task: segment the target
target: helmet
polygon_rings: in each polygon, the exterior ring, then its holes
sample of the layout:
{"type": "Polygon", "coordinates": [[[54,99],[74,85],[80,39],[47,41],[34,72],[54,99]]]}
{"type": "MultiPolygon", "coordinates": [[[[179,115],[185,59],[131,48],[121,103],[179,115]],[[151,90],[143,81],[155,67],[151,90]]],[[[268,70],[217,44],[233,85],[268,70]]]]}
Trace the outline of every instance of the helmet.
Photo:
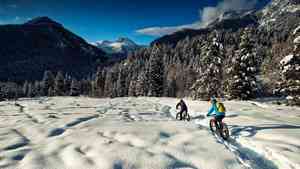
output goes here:
{"type": "Polygon", "coordinates": [[[214,97],[210,97],[212,98],[210,99],[212,103],[216,103],[217,101],[218,100],[214,97]]]}

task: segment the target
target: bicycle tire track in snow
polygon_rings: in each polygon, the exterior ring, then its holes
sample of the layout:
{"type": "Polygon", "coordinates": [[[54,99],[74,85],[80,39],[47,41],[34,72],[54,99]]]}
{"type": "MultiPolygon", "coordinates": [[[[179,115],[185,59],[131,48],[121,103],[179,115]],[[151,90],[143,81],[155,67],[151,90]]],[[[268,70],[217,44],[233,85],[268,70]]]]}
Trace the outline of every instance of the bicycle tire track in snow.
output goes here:
{"type": "MultiPolygon", "coordinates": [[[[262,155],[249,148],[245,147],[233,138],[230,137],[228,141],[227,141],[223,139],[215,133],[211,133],[213,137],[214,136],[218,143],[222,144],[230,151],[235,154],[239,162],[244,166],[250,169],[278,169],[278,168],[273,162],[262,155]]],[[[205,118],[201,120],[198,120],[192,121],[196,124],[201,126],[205,128],[210,132],[209,130],[210,130],[208,126],[203,125],[201,121],[205,120],[205,118]]]]}

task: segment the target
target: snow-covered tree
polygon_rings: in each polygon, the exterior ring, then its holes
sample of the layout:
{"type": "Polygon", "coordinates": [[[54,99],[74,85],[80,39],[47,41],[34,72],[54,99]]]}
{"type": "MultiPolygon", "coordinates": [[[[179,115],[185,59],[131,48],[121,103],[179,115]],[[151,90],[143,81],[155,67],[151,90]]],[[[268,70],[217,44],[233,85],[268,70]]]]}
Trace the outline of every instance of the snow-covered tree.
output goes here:
{"type": "Polygon", "coordinates": [[[141,71],[139,75],[138,74],[138,78],[136,84],[136,92],[135,90],[136,96],[145,96],[147,93],[148,86],[147,81],[147,79],[145,71],[141,71]]]}
{"type": "Polygon", "coordinates": [[[22,88],[23,94],[23,96],[27,97],[28,96],[28,92],[29,88],[28,90],[29,86],[29,82],[28,81],[25,81],[24,85],[23,83],[23,90],[22,88]]]}
{"type": "Polygon", "coordinates": [[[32,90],[31,90],[34,96],[40,97],[38,96],[44,96],[45,94],[43,90],[44,89],[43,84],[43,82],[35,81],[33,85],[31,86],[32,90]]]}
{"type": "Polygon", "coordinates": [[[227,97],[231,99],[239,99],[246,100],[257,97],[257,82],[256,78],[257,68],[257,55],[254,49],[253,42],[251,38],[251,29],[247,28],[244,31],[241,37],[241,42],[238,49],[233,56],[231,61],[231,65],[227,71],[229,78],[227,82],[226,93],[227,97]]]}
{"type": "Polygon", "coordinates": [[[135,75],[131,80],[129,86],[128,92],[128,96],[137,96],[136,92],[136,88],[137,78],[135,75]]]}
{"type": "Polygon", "coordinates": [[[126,75],[124,71],[125,70],[120,70],[118,74],[117,87],[117,94],[118,92],[117,96],[119,97],[123,97],[127,95],[126,86],[126,75]]]}
{"type": "Polygon", "coordinates": [[[45,71],[43,79],[43,90],[45,95],[47,96],[49,95],[48,92],[51,87],[53,91],[54,87],[55,79],[53,73],[50,71],[45,71]]]}
{"type": "Polygon", "coordinates": [[[80,94],[80,86],[79,82],[75,79],[73,79],[71,83],[70,94],[70,96],[79,96],[80,94]]]}
{"type": "Polygon", "coordinates": [[[105,72],[103,71],[98,70],[96,74],[95,80],[93,86],[93,95],[97,97],[102,97],[104,95],[105,79],[105,72]]]}
{"type": "Polygon", "coordinates": [[[218,36],[214,36],[212,42],[207,43],[203,48],[201,53],[205,54],[202,57],[202,66],[198,72],[199,72],[200,76],[190,89],[194,90],[192,95],[194,99],[202,99],[207,100],[211,97],[214,96],[218,96],[222,94],[222,80],[223,78],[222,63],[224,59],[224,49],[222,44],[221,44],[218,36]]]}
{"type": "Polygon", "coordinates": [[[287,96],[289,106],[290,105],[296,105],[300,106],[300,35],[300,31],[298,30],[299,31],[294,31],[294,35],[296,36],[295,40],[293,41],[294,45],[294,48],[293,53],[283,58],[280,63],[281,67],[281,79],[282,79],[279,85],[279,87],[275,92],[279,93],[285,96],[287,96]]]}
{"type": "Polygon", "coordinates": [[[149,78],[148,83],[149,81],[149,87],[148,96],[151,96],[158,97],[162,96],[163,92],[164,68],[162,60],[163,59],[161,50],[158,46],[154,46],[152,50],[149,62],[148,73],[149,78]]]}
{"type": "Polygon", "coordinates": [[[63,72],[58,72],[55,79],[54,90],[54,95],[57,96],[63,96],[65,94],[64,87],[64,77],[62,73],[63,72]]]}
{"type": "Polygon", "coordinates": [[[55,96],[54,88],[52,87],[51,86],[48,90],[48,92],[47,96],[51,97],[54,96],[55,96]]]}
{"type": "Polygon", "coordinates": [[[72,80],[71,76],[67,74],[65,74],[64,81],[64,90],[67,95],[69,94],[72,80]]]}

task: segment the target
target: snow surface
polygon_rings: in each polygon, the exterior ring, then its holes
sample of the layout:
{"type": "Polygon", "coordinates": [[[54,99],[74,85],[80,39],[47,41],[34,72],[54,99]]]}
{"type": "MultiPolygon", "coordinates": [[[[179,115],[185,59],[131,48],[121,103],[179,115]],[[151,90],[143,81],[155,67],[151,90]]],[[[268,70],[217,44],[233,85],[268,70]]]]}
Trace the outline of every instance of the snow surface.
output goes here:
{"type": "Polygon", "coordinates": [[[267,102],[246,102],[230,101],[224,102],[228,112],[225,121],[228,125],[231,132],[231,137],[229,141],[225,141],[210,132],[208,128],[209,118],[204,118],[209,106],[208,102],[186,100],[192,117],[192,122],[175,121],[174,117],[176,113],[175,106],[179,99],[167,98],[149,98],[145,97],[137,98],[100,99],[81,97],[51,97],[53,98],[22,99],[15,102],[0,102],[0,168],[73,168],[128,169],[167,169],[171,168],[202,169],[295,169],[300,168],[300,108],[271,105],[267,102]]]}

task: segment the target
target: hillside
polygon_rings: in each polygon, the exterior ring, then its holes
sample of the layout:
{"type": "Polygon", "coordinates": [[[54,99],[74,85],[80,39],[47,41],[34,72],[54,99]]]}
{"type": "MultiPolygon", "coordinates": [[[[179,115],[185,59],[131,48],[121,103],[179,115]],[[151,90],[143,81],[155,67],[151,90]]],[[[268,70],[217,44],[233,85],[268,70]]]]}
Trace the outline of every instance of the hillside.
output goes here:
{"type": "Polygon", "coordinates": [[[43,76],[44,71],[49,70],[54,72],[58,71],[62,71],[77,78],[81,78],[96,70],[96,66],[99,64],[103,64],[105,60],[103,51],[87,43],[85,40],[71,32],[58,23],[46,17],[40,17],[27,22],[27,23],[19,25],[0,25],[0,74],[0,81],[9,81],[22,82],[26,80],[41,80],[43,76]]]}

